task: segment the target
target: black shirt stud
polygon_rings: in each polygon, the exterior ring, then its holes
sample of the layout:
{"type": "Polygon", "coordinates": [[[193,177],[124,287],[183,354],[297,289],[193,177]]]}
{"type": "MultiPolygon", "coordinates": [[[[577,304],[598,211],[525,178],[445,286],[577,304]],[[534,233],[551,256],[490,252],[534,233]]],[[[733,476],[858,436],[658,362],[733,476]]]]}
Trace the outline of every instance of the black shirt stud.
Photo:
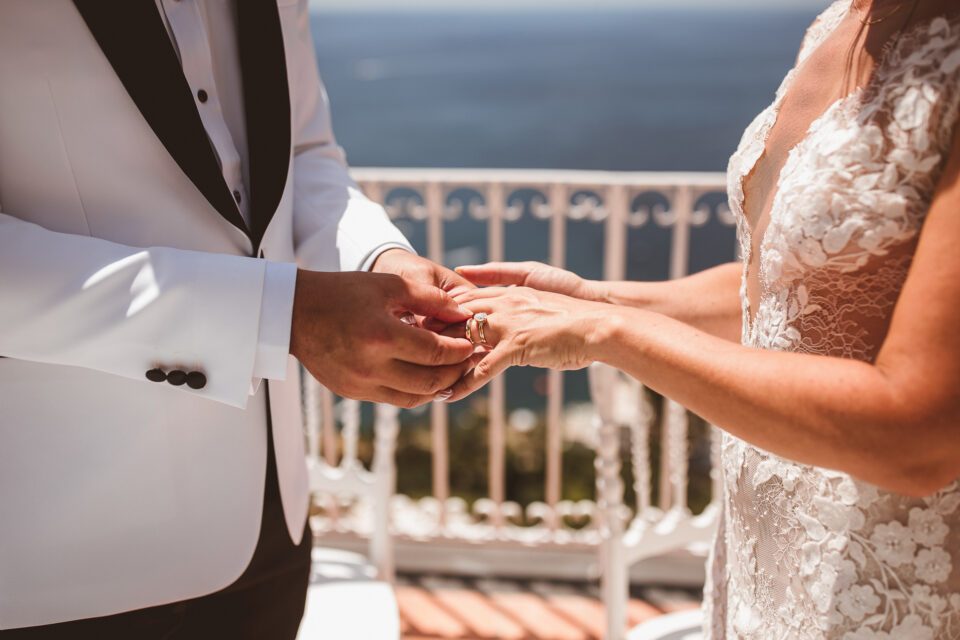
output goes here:
{"type": "Polygon", "coordinates": [[[187,373],[183,371],[178,369],[172,371],[167,374],[167,382],[174,386],[180,386],[184,384],[187,380],[187,373]]]}
{"type": "Polygon", "coordinates": [[[158,368],[147,370],[146,374],[146,378],[152,382],[164,382],[167,378],[167,374],[163,370],[158,368]]]}

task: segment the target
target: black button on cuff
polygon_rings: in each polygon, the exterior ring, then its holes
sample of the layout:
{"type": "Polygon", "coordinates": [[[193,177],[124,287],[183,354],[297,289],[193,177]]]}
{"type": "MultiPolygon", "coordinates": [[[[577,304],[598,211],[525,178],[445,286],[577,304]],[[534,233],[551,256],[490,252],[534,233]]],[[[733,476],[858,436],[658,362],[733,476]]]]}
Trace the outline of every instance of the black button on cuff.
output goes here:
{"type": "Polygon", "coordinates": [[[152,382],[158,383],[163,382],[167,379],[167,374],[163,370],[158,368],[154,368],[146,372],[146,378],[152,382]]]}
{"type": "Polygon", "coordinates": [[[208,99],[208,94],[205,90],[201,89],[197,92],[197,97],[200,102],[202,103],[206,103],[208,99]]]}
{"type": "Polygon", "coordinates": [[[187,373],[181,370],[174,370],[167,374],[167,382],[174,386],[180,386],[184,384],[187,380],[187,373]]]}
{"type": "Polygon", "coordinates": [[[203,388],[206,386],[207,380],[206,376],[202,372],[196,371],[192,371],[187,375],[186,382],[188,386],[192,389],[198,390],[203,388]]]}

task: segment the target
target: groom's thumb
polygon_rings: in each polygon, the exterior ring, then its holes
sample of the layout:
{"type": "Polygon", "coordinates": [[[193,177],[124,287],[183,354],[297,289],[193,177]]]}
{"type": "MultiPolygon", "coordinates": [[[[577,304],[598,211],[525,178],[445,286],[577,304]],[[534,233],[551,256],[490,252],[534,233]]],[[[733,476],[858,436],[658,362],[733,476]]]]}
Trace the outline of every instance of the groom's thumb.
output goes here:
{"type": "Polygon", "coordinates": [[[450,324],[464,321],[471,317],[471,313],[456,303],[450,295],[440,288],[420,283],[408,281],[398,301],[404,309],[418,315],[436,319],[450,324]]]}

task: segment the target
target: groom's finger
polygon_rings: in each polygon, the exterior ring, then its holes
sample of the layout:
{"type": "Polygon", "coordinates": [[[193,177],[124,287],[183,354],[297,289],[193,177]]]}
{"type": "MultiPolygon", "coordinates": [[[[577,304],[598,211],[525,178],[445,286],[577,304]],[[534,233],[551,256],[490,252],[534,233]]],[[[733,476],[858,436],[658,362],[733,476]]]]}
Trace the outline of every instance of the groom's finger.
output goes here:
{"type": "Polygon", "coordinates": [[[461,308],[451,295],[437,287],[413,281],[406,281],[396,296],[396,301],[405,310],[421,316],[430,317],[449,323],[460,322],[469,317],[469,312],[461,308]]]}
{"type": "Polygon", "coordinates": [[[475,284],[480,285],[490,285],[499,284],[503,285],[516,284],[523,284],[531,269],[526,263],[491,262],[481,265],[469,265],[456,268],[456,272],[475,284]]]}
{"type": "Polygon", "coordinates": [[[390,351],[389,355],[396,359],[415,364],[434,366],[452,365],[461,363],[468,359],[474,352],[473,346],[463,333],[458,336],[447,336],[438,334],[420,327],[398,323],[391,338],[390,351]]]}
{"type": "MultiPolygon", "coordinates": [[[[485,355],[483,359],[470,371],[449,389],[449,397],[444,401],[454,402],[466,397],[483,387],[492,379],[510,367],[510,354],[506,348],[497,348],[485,355]]],[[[447,392],[442,392],[443,396],[447,396],[447,392]]]]}
{"type": "Polygon", "coordinates": [[[383,373],[381,383],[385,386],[399,391],[416,395],[428,395],[432,397],[444,390],[449,388],[482,359],[483,354],[478,354],[458,364],[433,367],[413,364],[397,360],[392,361],[383,373]]]}
{"type": "Polygon", "coordinates": [[[402,408],[411,409],[435,400],[435,395],[420,395],[412,394],[385,387],[379,387],[370,399],[373,402],[387,404],[402,408]]]}

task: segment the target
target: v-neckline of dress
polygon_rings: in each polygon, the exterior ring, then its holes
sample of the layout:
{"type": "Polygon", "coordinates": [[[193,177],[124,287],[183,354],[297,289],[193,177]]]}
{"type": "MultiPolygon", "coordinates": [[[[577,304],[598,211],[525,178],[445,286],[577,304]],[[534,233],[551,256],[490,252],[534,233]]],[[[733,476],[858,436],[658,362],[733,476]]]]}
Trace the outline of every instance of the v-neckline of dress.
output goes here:
{"type": "MultiPolygon", "coordinates": [[[[742,219],[742,233],[746,234],[741,246],[742,250],[743,274],[744,336],[752,341],[755,325],[755,312],[747,291],[747,279],[754,256],[753,245],[754,233],[764,215],[762,211],[752,225],[747,213],[747,202],[746,189],[760,163],[767,155],[767,146],[772,132],[779,121],[780,111],[795,78],[813,56],[842,23],[852,4],[852,0],[838,0],[836,14],[830,16],[833,24],[826,24],[823,33],[810,49],[786,75],[776,93],[774,100],[762,114],[765,119],[757,133],[758,139],[756,145],[758,152],[744,165],[736,178],[738,190],[737,212],[742,219]]],[[[783,171],[799,148],[807,142],[814,129],[827,117],[862,97],[867,90],[871,89],[887,64],[891,54],[900,42],[908,39],[922,27],[929,27],[940,15],[910,26],[884,44],[876,65],[867,81],[829,103],[821,113],[810,122],[799,139],[787,151],[782,164],[777,171],[767,221],[760,238],[757,259],[762,260],[762,251],[772,224],[783,177],[783,171]]],[[[763,275],[761,262],[759,275],[762,296],[763,275]]]]}

